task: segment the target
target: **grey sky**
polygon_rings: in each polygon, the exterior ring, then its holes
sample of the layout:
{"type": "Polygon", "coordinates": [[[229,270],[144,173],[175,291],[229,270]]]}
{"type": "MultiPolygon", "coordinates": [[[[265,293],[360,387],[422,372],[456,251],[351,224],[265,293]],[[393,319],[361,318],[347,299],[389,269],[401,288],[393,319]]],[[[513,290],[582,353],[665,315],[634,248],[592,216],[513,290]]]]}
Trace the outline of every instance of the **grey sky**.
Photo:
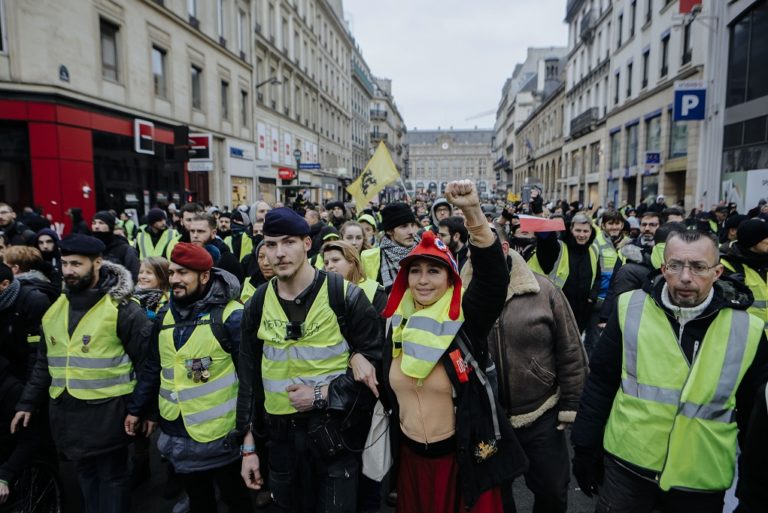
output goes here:
{"type": "Polygon", "coordinates": [[[495,113],[467,121],[466,118],[497,108],[504,80],[510,76],[515,64],[524,60],[527,46],[565,46],[567,41],[567,26],[563,23],[566,0],[386,0],[379,2],[368,0],[344,0],[345,15],[373,73],[393,79],[393,95],[409,129],[449,128],[493,127],[495,113]]]}

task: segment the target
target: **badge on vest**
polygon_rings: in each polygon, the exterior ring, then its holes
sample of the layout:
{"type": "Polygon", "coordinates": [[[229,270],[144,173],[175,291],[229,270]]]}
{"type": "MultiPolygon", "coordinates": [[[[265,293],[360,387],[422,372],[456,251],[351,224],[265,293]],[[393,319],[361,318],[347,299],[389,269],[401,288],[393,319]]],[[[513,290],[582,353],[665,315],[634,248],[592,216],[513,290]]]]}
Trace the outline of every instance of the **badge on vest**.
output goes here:
{"type": "Polygon", "coordinates": [[[496,440],[491,439],[487,441],[482,441],[477,444],[474,449],[474,454],[475,460],[479,463],[485,461],[491,457],[498,452],[498,446],[496,440]]]}
{"type": "Polygon", "coordinates": [[[212,363],[212,358],[209,356],[201,358],[189,359],[185,360],[185,367],[187,370],[187,378],[196,383],[202,382],[205,383],[210,379],[210,373],[209,369],[212,363]]]}
{"type": "Polygon", "coordinates": [[[450,358],[452,362],[460,383],[465,383],[469,382],[469,373],[471,370],[471,368],[465,361],[462,357],[459,348],[449,353],[450,358]]]}
{"type": "Polygon", "coordinates": [[[88,344],[89,344],[91,340],[91,336],[89,335],[83,335],[82,340],[82,344],[81,350],[84,354],[89,352],[89,348],[88,344]]]}

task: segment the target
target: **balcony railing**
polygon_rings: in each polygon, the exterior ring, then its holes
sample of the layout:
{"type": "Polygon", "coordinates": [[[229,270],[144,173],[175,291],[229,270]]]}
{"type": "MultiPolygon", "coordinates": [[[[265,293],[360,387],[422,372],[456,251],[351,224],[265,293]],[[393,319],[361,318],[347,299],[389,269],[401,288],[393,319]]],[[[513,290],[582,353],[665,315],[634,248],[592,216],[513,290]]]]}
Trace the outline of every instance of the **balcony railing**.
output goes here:
{"type": "Polygon", "coordinates": [[[387,141],[388,141],[388,133],[372,132],[370,134],[370,138],[372,142],[387,141]]]}
{"type": "Polygon", "coordinates": [[[594,128],[594,126],[599,119],[599,107],[593,107],[584,111],[583,113],[571,120],[571,136],[574,137],[591,132],[594,128]]]}
{"type": "Polygon", "coordinates": [[[370,116],[371,120],[386,120],[388,113],[386,110],[380,109],[371,109],[370,112],[370,116]]]}
{"type": "Polygon", "coordinates": [[[594,33],[595,19],[594,13],[594,9],[589,9],[582,18],[580,24],[580,36],[583,40],[587,41],[591,41],[594,33]]]}

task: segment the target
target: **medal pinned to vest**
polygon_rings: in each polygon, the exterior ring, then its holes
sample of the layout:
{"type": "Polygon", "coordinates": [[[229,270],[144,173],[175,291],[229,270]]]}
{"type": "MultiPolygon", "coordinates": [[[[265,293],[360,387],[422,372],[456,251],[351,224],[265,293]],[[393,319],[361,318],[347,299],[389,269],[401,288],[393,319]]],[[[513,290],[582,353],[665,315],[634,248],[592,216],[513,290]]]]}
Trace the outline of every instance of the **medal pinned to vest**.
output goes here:
{"type": "Polygon", "coordinates": [[[88,345],[91,341],[91,336],[89,335],[83,335],[82,338],[82,345],[81,350],[84,354],[89,352],[89,347],[88,345]]]}
{"type": "Polygon", "coordinates": [[[206,356],[208,357],[188,359],[185,360],[185,367],[187,370],[187,378],[191,380],[195,383],[201,382],[206,383],[210,378],[210,369],[212,362],[212,357],[206,356]]]}

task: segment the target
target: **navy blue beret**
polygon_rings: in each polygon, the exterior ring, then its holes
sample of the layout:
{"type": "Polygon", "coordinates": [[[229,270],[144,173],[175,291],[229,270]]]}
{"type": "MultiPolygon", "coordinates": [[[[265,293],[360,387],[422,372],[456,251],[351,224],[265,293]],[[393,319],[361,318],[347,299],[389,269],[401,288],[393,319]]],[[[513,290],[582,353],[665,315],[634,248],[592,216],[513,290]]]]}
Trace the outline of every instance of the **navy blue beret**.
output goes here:
{"type": "Polygon", "coordinates": [[[81,234],[72,234],[62,239],[59,243],[59,246],[62,256],[72,255],[100,256],[106,248],[102,241],[94,237],[81,234]]]}
{"type": "Polygon", "coordinates": [[[263,228],[264,235],[269,236],[302,236],[309,235],[310,231],[309,225],[305,219],[289,207],[280,207],[269,211],[266,216],[263,228]]]}

